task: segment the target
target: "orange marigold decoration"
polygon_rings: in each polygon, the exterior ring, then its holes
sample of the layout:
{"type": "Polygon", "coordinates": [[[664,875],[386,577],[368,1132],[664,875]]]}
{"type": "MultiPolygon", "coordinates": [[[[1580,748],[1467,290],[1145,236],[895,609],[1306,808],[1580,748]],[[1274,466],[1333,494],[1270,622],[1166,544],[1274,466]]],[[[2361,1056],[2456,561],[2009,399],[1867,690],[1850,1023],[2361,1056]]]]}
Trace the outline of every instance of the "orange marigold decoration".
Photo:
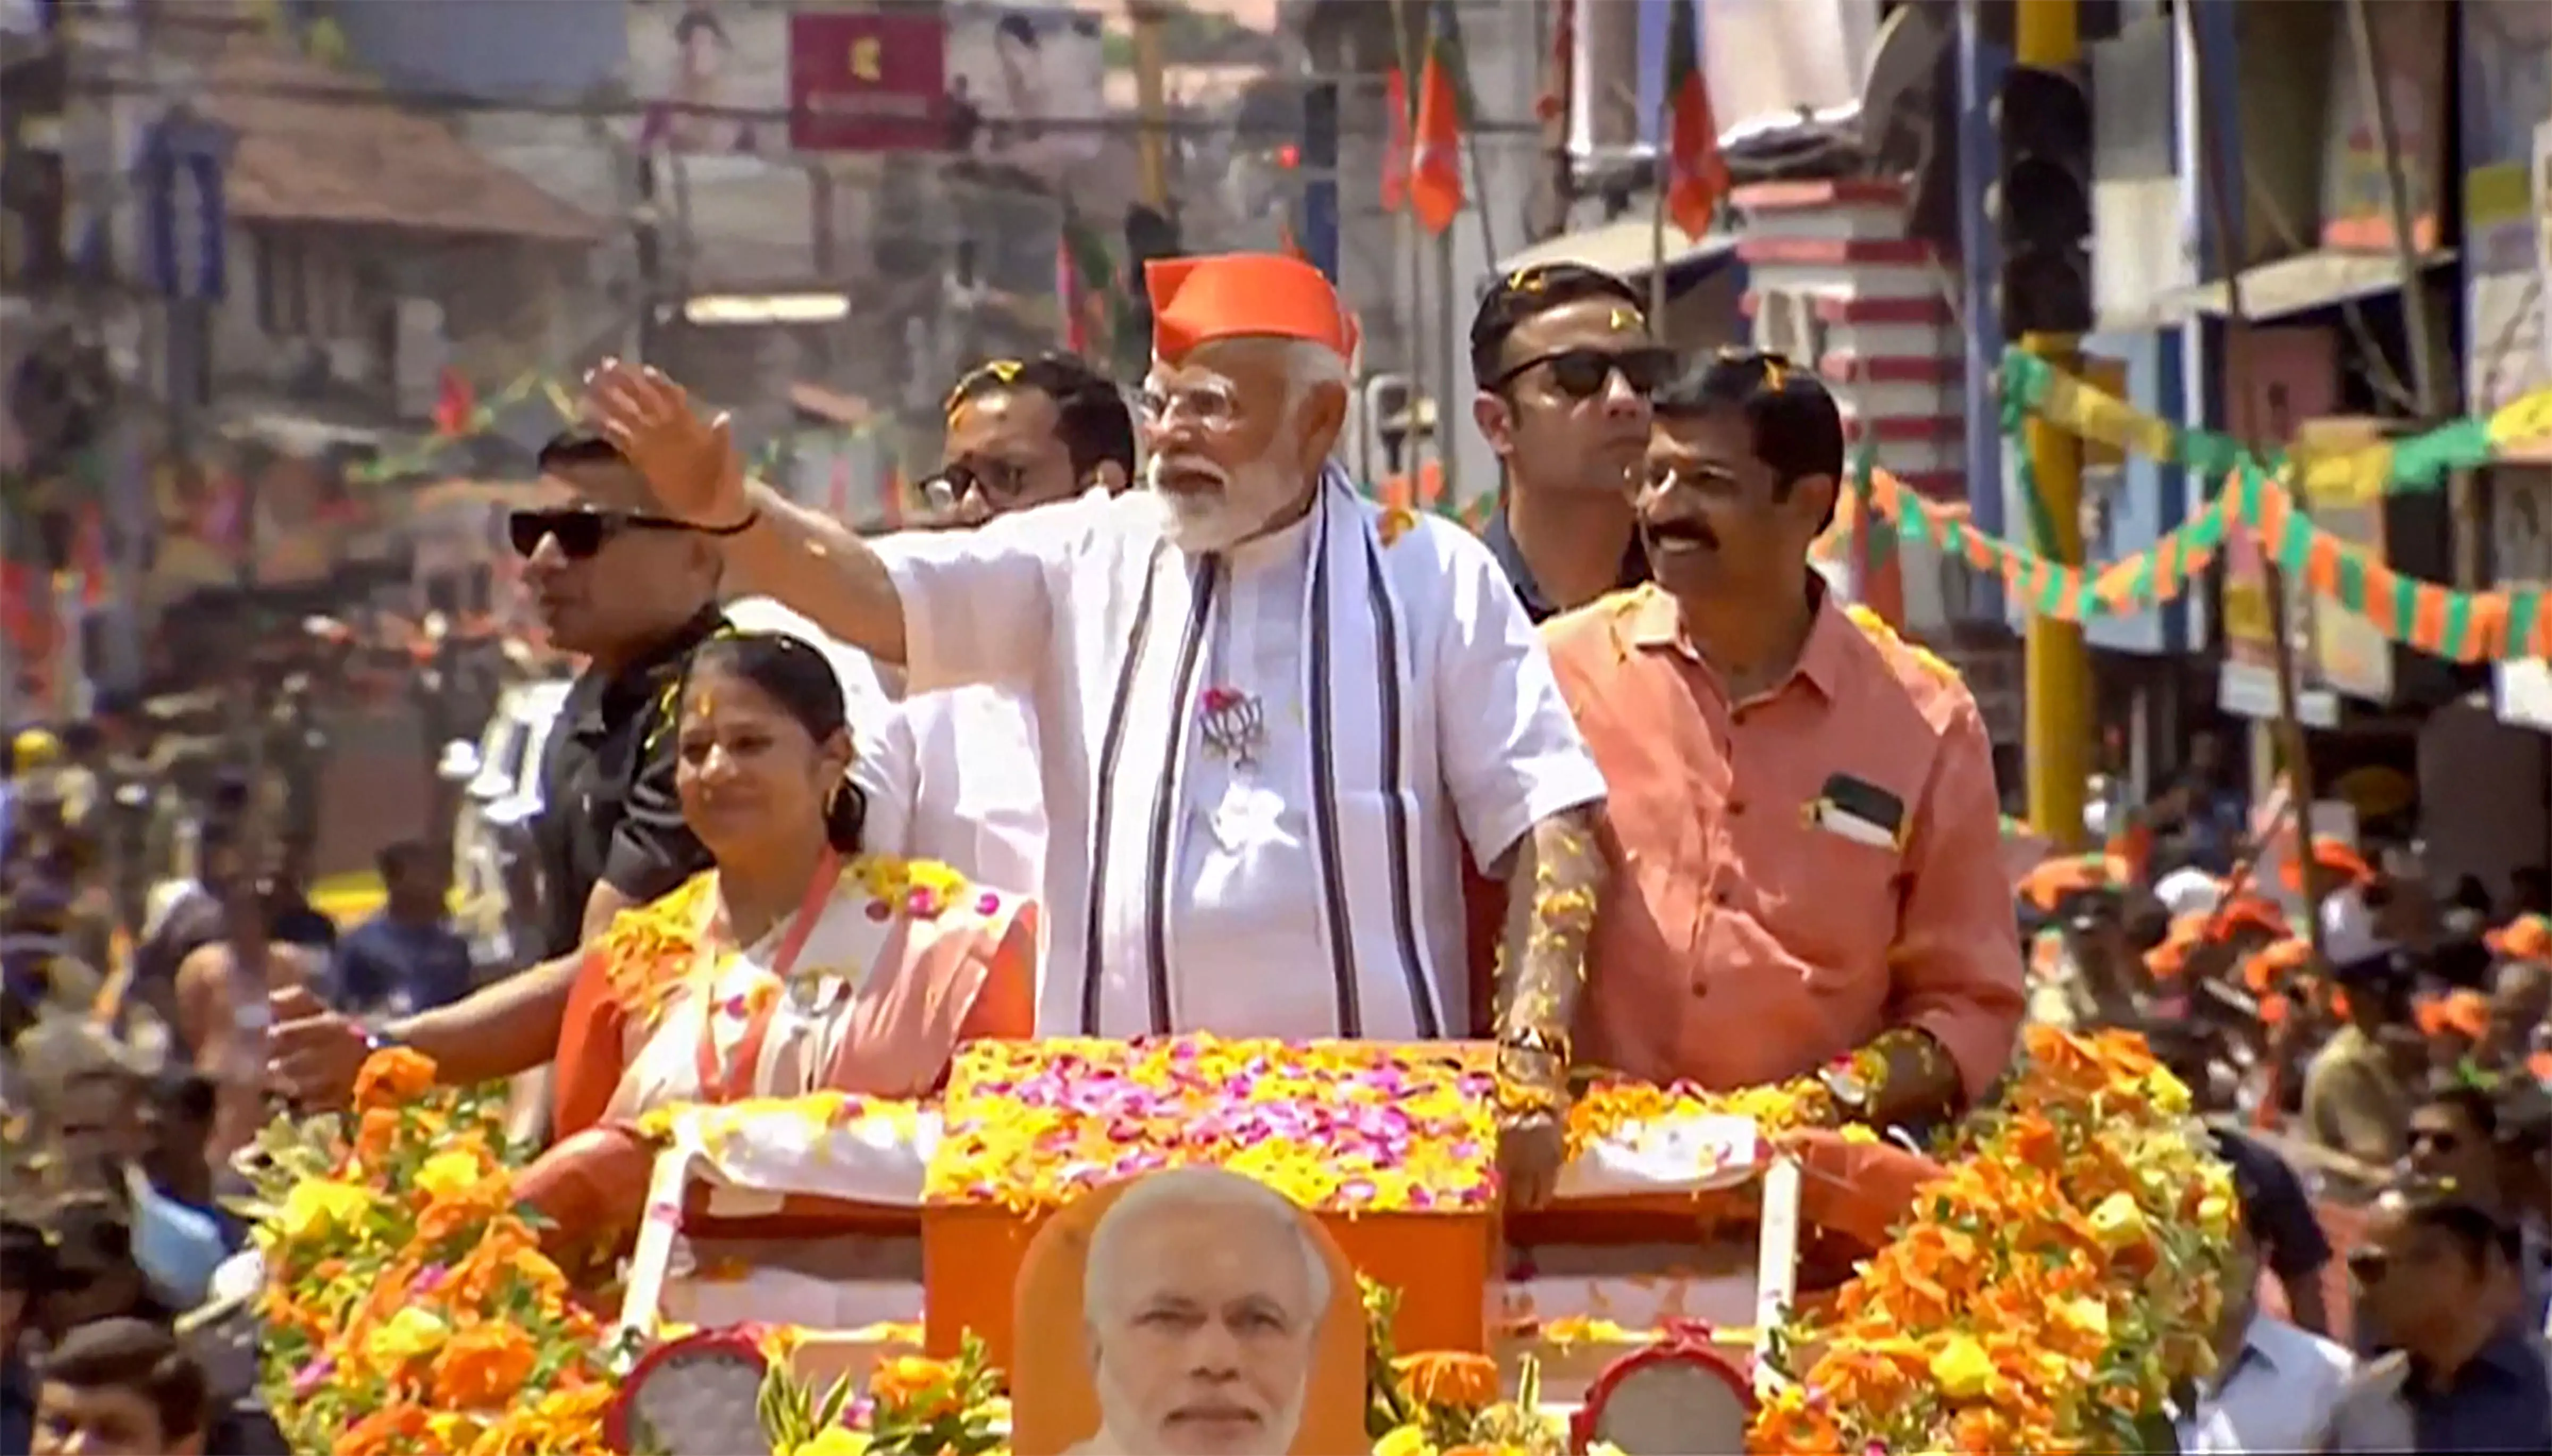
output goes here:
{"type": "Polygon", "coordinates": [[[1749,1447],[1759,1456],[1857,1451],[2003,1450],[2055,1453],[2143,1448],[2174,1388],[2212,1372],[2210,1333],[2220,1308],[2234,1205],[2229,1174],[2191,1120],[2188,1094],[2130,1033],[2075,1036],[2032,1025],[2015,1081],[1999,1105],[1976,1115],[1943,1177],[1920,1193],[1910,1221],[1838,1294],[1829,1313],[1778,1333],[1765,1355],[1783,1381],[1757,1410],[1749,1447]]]}
{"type": "Polygon", "coordinates": [[[1478,1409],[1492,1404],[1499,1394],[1500,1378],[1496,1363],[1485,1356],[1463,1352],[1426,1352],[1398,1357],[1392,1366],[1411,1396],[1423,1404],[1478,1409]]]}
{"type": "Polygon", "coordinates": [[[430,1059],[406,1047],[391,1047],[372,1055],[360,1070],[353,1093],[355,1107],[364,1110],[395,1110],[419,1097],[434,1087],[435,1065],[430,1059]]]}
{"type": "Polygon", "coordinates": [[[280,1121],[263,1136],[257,1237],[268,1280],[260,1304],[264,1393],[292,1449],[344,1456],[552,1456],[601,1450],[603,1415],[613,1396],[607,1323],[574,1299],[560,1270],[544,1256],[510,1190],[517,1159],[502,1135],[503,1098],[494,1091],[434,1091],[435,1065],[412,1051],[394,1048],[372,1056],[360,1075],[355,1118],[323,1117],[297,1127],[280,1121]]]}

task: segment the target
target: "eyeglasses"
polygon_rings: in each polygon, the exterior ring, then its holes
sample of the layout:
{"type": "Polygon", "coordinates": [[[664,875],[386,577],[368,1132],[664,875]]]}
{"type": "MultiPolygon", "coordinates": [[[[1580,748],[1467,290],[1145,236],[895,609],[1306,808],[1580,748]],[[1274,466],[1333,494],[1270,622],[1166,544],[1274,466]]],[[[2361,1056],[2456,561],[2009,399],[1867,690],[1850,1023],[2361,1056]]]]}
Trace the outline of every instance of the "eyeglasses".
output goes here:
{"type": "Polygon", "coordinates": [[[2446,1130],[2414,1128],[2407,1130],[2406,1139],[2408,1147],[2413,1152],[2429,1148],[2438,1153],[2452,1155],[2463,1147],[2463,1140],[2457,1133],[2446,1130]]]}
{"type": "Polygon", "coordinates": [[[1015,501],[1027,491],[1030,483],[1027,470],[1014,463],[997,460],[970,460],[949,463],[922,484],[925,496],[935,495],[943,488],[950,503],[961,502],[970,491],[980,489],[988,503],[1005,504],[1015,501]]]}
{"type": "Polygon", "coordinates": [[[508,517],[508,539],[514,551],[526,560],[534,555],[545,539],[555,539],[563,556],[575,561],[590,559],[619,534],[628,531],[691,532],[697,529],[687,522],[644,513],[586,509],[515,510],[508,517]]]}
{"type": "Polygon", "coordinates": [[[1617,372],[1636,394],[1649,396],[1666,383],[1677,365],[1673,351],[1659,346],[1617,351],[1583,347],[1551,352],[1526,360],[1497,376],[1489,387],[1502,390],[1534,368],[1547,365],[1552,382],[1565,394],[1580,400],[1596,396],[1617,372]]]}

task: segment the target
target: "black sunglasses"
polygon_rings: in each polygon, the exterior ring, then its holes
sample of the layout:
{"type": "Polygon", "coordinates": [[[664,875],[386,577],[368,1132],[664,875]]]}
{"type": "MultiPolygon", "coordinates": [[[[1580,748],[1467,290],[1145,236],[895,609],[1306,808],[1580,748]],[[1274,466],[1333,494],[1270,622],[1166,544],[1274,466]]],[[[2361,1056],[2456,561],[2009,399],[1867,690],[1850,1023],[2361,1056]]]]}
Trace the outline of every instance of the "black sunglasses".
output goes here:
{"type": "Polygon", "coordinates": [[[980,488],[989,503],[1010,503],[1026,493],[1030,483],[1026,469],[1005,461],[969,459],[950,463],[924,483],[925,495],[935,493],[933,487],[944,486],[948,500],[953,503],[962,500],[972,490],[980,488]]]}
{"type": "Polygon", "coordinates": [[[697,529],[687,522],[644,513],[575,508],[512,511],[508,518],[508,539],[514,551],[526,560],[535,554],[545,539],[556,539],[562,554],[571,560],[586,560],[596,555],[608,542],[626,530],[690,532],[697,529]]]}
{"type": "Polygon", "coordinates": [[[1648,397],[1667,383],[1678,364],[1673,351],[1658,345],[1619,351],[1584,347],[1556,351],[1523,361],[1496,377],[1490,388],[1500,391],[1534,368],[1547,365],[1552,380],[1561,391],[1576,399],[1589,399],[1602,391],[1617,372],[1635,393],[1648,397]]]}

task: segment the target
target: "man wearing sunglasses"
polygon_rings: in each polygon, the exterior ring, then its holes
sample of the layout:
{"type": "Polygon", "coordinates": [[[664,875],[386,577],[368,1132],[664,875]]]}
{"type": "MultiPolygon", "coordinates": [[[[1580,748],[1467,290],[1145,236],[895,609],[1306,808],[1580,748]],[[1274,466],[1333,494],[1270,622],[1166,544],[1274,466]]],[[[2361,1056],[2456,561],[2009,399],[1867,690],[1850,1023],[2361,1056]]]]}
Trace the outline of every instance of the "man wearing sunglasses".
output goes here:
{"type": "Polygon", "coordinates": [[[1673,355],[1653,341],[1637,290],[1613,274],[1573,262],[1523,268],[1498,280],[1482,300],[1469,330],[1476,424],[1505,467],[1504,492],[1484,538],[1535,622],[1648,578],[1648,565],[1633,528],[1632,498],[1648,440],[1652,394],[1674,370],[1673,355]]]}
{"type": "Polygon", "coordinates": [[[1955,1113],[2005,1072],[2024,1015],[2024,981],[1988,741],[1975,701],[1957,676],[1883,631],[1860,627],[1808,563],[1808,547],[1830,523],[1845,468],[1845,432],[1836,402],[1815,375],[1775,356],[1732,352],[1700,364],[1659,393],[1637,514],[1656,580],[1546,623],[1555,673],[1608,781],[1616,884],[1637,906],[1597,924],[1581,1026],[1592,1063],[1660,1083],[1689,1080],[1716,1091],[1823,1074],[1843,1115],[1873,1126],[1924,1126],[1955,1113]]]}
{"type": "Polygon", "coordinates": [[[2456,1190],[2413,1180],[2382,1195],[2362,1240],[2346,1259],[2361,1309],[2396,1346],[2363,1364],[2343,1394],[2322,1451],[2342,1453],[2408,1452],[2507,1452],[2552,1450],[2552,1347],[2526,1317],[2518,1231],[2456,1190]]]}
{"type": "MultiPolygon", "coordinates": [[[[708,533],[654,512],[647,486],[613,446],[596,434],[575,429],[544,445],[537,464],[557,505],[512,512],[507,533],[553,645],[589,663],[571,689],[542,767],[544,811],[531,832],[545,895],[539,965],[447,1006],[396,1022],[373,1036],[298,989],[276,997],[271,1048],[273,1078],[302,1097],[325,1101],[344,1094],[369,1049],[385,1039],[408,1042],[433,1059],[456,1086],[522,1074],[549,1062],[577,965],[570,953],[620,909],[654,899],[708,866],[705,853],[684,821],[674,790],[675,741],[664,716],[673,684],[692,649],[718,629],[719,553],[708,533]]],[[[527,1087],[519,1104],[543,1101],[527,1087]]]]}

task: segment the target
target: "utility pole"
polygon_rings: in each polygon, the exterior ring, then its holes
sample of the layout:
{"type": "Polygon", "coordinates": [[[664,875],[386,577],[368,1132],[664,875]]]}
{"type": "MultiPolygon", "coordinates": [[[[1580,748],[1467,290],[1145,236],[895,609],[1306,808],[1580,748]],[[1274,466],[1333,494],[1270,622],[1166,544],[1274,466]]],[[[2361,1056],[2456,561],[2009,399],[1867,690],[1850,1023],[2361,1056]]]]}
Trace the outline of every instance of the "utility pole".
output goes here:
{"type": "MultiPolygon", "coordinates": [[[[2308,940],[2318,960],[2323,950],[2319,879],[2312,871],[2315,781],[2299,714],[2299,673],[2289,616],[2286,575],[2274,559],[2264,561],[2264,585],[2270,610],[2278,703],[2278,737],[2296,833],[2296,869],[2301,883],[2308,940]]],[[[2214,249],[2227,291],[2226,355],[2233,358],[2248,339],[2249,327],[2241,281],[2240,217],[2226,169],[2217,102],[2220,56],[2214,55],[2202,18],[2183,12],[2195,73],[2200,158],[2206,205],[2214,217],[2214,249]]],[[[2236,436],[2265,460],[2252,392],[2246,389],[2232,394],[2232,425],[2236,436]]]]}
{"type": "Polygon", "coordinates": [[[662,305],[663,224],[657,163],[652,150],[641,147],[634,159],[633,181],[635,205],[632,209],[636,303],[633,334],[636,360],[644,364],[656,360],[660,309],[662,305]]]}
{"type": "MultiPolygon", "coordinates": [[[[2422,428],[2443,422],[2451,392],[2444,377],[2445,360],[2427,294],[2405,165],[2391,97],[2376,56],[2373,23],[2363,0],[2349,0],[2346,5],[2360,85],[2383,155],[2390,212],[2416,401],[2422,428]]],[[[2455,470],[2449,484],[2453,537],[2454,583],[2467,591],[2482,586],[2481,549],[2484,532],[2471,470],[2455,470]]]]}
{"type": "MultiPolygon", "coordinates": [[[[2090,116],[2081,82],[2077,0],[2015,0],[2015,62],[1995,106],[2002,147],[2000,179],[1988,207],[2004,232],[2000,313],[2007,328],[2021,331],[2020,347],[2062,371],[2078,369],[2077,335],[2090,327],[2088,260],[2081,244],[2089,232],[2090,116]]],[[[2025,636],[2026,751],[2031,821],[2038,831],[2069,847],[2082,841],[2092,739],[2090,667],[2081,625],[2033,614],[2025,636]]],[[[2080,442],[2063,428],[2033,418],[2023,437],[2047,518],[2054,526],[2050,554],[2067,565],[2080,566],[2080,442]]]]}

